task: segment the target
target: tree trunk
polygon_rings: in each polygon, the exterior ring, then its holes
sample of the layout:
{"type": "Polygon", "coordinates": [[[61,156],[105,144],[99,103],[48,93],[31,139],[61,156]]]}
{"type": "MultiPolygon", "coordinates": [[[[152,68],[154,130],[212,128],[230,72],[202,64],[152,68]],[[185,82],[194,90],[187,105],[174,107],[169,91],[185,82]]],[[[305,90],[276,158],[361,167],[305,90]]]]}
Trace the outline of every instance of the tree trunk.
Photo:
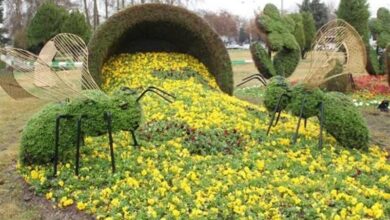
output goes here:
{"type": "Polygon", "coordinates": [[[108,1],[109,0],[105,0],[105,18],[108,19],[108,3],[109,5],[108,1]]]}
{"type": "Polygon", "coordinates": [[[122,0],[122,8],[125,8],[125,0],[122,0]]]}
{"type": "Polygon", "coordinates": [[[87,0],[83,0],[84,4],[84,8],[86,19],[88,24],[91,25],[90,21],[90,17],[88,9],[87,0]]]}
{"type": "Polygon", "coordinates": [[[96,29],[100,22],[99,21],[99,14],[97,0],[94,0],[94,17],[93,15],[94,19],[94,29],[96,29]]]}
{"type": "Polygon", "coordinates": [[[120,9],[120,0],[117,0],[117,11],[121,10],[120,9]]]}

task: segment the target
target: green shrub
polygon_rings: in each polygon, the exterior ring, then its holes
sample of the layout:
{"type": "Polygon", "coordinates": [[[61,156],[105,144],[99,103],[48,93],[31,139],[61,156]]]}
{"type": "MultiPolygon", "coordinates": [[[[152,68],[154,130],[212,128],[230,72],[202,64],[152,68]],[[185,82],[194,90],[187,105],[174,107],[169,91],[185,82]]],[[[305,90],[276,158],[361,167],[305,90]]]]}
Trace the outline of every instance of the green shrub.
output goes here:
{"type": "Polygon", "coordinates": [[[347,148],[367,149],[369,142],[369,131],[367,127],[366,123],[362,115],[359,111],[353,104],[346,101],[347,98],[342,98],[343,95],[339,93],[335,94],[336,93],[326,93],[324,97],[324,114],[325,118],[324,123],[324,127],[328,133],[329,133],[343,146],[347,148]]]}
{"type": "Polygon", "coordinates": [[[66,9],[58,6],[50,0],[45,3],[40,7],[39,7],[36,13],[30,22],[27,28],[27,32],[28,44],[29,48],[35,51],[39,51],[42,46],[49,40],[53,37],[60,32],[61,27],[68,15],[66,9]]]}
{"type": "Polygon", "coordinates": [[[71,33],[79,36],[86,42],[88,42],[91,36],[91,28],[87,22],[85,17],[84,14],[78,11],[73,11],[67,17],[61,26],[61,32],[64,33],[71,33]]]}
{"type": "Polygon", "coordinates": [[[295,28],[292,33],[293,33],[298,44],[301,50],[303,50],[305,46],[306,43],[304,30],[303,21],[303,17],[301,14],[297,13],[293,13],[293,14],[288,15],[293,21],[295,24],[295,28]]]}
{"type": "Polygon", "coordinates": [[[85,95],[89,97],[88,99],[82,96],[73,100],[69,103],[53,104],[49,104],[29,120],[22,134],[20,152],[20,161],[24,164],[43,164],[51,162],[54,158],[55,136],[55,124],[57,115],[70,114],[76,117],[69,121],[61,121],[60,133],[59,158],[62,162],[74,158],[76,138],[76,120],[81,114],[85,114],[87,118],[83,120],[82,127],[83,134],[90,136],[98,136],[107,133],[107,125],[104,119],[103,113],[107,111],[111,112],[113,116],[112,120],[113,132],[121,130],[128,131],[137,129],[141,121],[141,109],[134,96],[121,91],[115,93],[112,97],[108,98],[95,91],[85,91],[85,95]]]}
{"type": "Polygon", "coordinates": [[[271,77],[276,75],[276,72],[271,59],[268,54],[264,47],[259,42],[255,42],[250,47],[252,58],[259,72],[266,78],[271,78],[271,77]]]}
{"type": "Polygon", "coordinates": [[[89,48],[90,54],[89,58],[90,70],[98,84],[102,83],[101,73],[102,65],[111,57],[123,53],[160,51],[186,53],[200,60],[209,70],[214,76],[221,90],[231,95],[233,92],[233,80],[232,69],[230,59],[226,49],[220,38],[204,20],[195,14],[183,8],[162,4],[146,4],[130,7],[121,11],[111,17],[96,30],[89,44],[89,48]]]}
{"type": "Polygon", "coordinates": [[[301,54],[299,50],[295,50],[283,49],[276,54],[274,58],[274,65],[276,72],[276,74],[281,76],[288,77],[294,72],[299,63],[301,56],[301,54]]]}
{"type": "Polygon", "coordinates": [[[384,60],[385,66],[385,72],[388,76],[388,82],[390,87],[390,43],[386,48],[384,58],[385,56],[385,62],[384,60]]]}
{"type": "Polygon", "coordinates": [[[321,89],[323,89],[327,91],[334,91],[341,92],[345,93],[351,91],[352,87],[351,88],[351,83],[350,76],[348,75],[342,75],[332,78],[331,77],[335,76],[342,73],[343,71],[343,67],[339,60],[335,59],[331,62],[335,62],[334,67],[330,72],[326,74],[325,78],[331,78],[322,85],[321,84],[321,89]]]}
{"type": "Polygon", "coordinates": [[[374,75],[378,74],[381,72],[378,57],[375,50],[371,46],[367,46],[368,56],[367,64],[367,68],[366,68],[369,74],[374,75]]]}
{"type": "Polygon", "coordinates": [[[287,107],[287,108],[293,115],[298,116],[300,115],[300,112],[303,100],[305,100],[302,117],[305,118],[309,118],[318,115],[319,109],[319,104],[323,99],[324,93],[319,89],[310,89],[306,88],[302,85],[297,85],[292,88],[290,95],[291,95],[291,100],[287,107]]]}
{"type": "Polygon", "coordinates": [[[305,37],[305,44],[304,48],[301,48],[303,57],[307,51],[311,50],[311,47],[316,34],[316,30],[315,23],[312,13],[308,12],[302,12],[303,21],[303,25],[305,37]]]}
{"type": "MultiPolygon", "coordinates": [[[[279,99],[282,94],[285,94],[290,95],[290,92],[289,85],[285,78],[281,76],[276,76],[271,78],[266,88],[266,89],[263,102],[266,108],[269,112],[273,112],[275,109],[278,103],[279,99]]],[[[279,110],[282,110],[286,108],[289,101],[287,98],[283,98],[280,106],[279,110]]]]}

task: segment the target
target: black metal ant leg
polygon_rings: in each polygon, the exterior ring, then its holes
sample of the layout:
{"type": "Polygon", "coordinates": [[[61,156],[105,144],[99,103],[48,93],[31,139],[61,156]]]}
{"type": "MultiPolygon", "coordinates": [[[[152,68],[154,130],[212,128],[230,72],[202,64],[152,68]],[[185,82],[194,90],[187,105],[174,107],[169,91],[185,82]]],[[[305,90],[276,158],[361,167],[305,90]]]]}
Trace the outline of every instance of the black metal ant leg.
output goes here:
{"type": "Polygon", "coordinates": [[[80,116],[77,122],[77,126],[76,143],[76,153],[75,170],[75,175],[77,176],[79,175],[80,159],[80,146],[85,144],[84,143],[84,142],[81,129],[82,121],[83,117],[84,118],[86,117],[83,115],[81,116],[80,116]]]}
{"type": "Polygon", "coordinates": [[[276,105],[274,110],[272,114],[271,120],[270,121],[269,126],[267,130],[267,135],[269,135],[269,133],[273,124],[273,121],[274,123],[276,113],[279,112],[278,118],[276,124],[275,122],[275,127],[278,121],[282,110],[280,108],[281,102],[283,97],[288,97],[286,98],[290,97],[286,94],[282,94],[279,98],[277,105],[276,105]]]}
{"type": "Polygon", "coordinates": [[[131,132],[134,143],[134,146],[136,147],[140,146],[139,145],[136,138],[135,131],[133,130],[129,131],[131,132]]]}
{"type": "Polygon", "coordinates": [[[293,137],[293,142],[291,143],[296,144],[298,136],[301,120],[303,115],[304,107],[306,100],[306,99],[305,97],[302,101],[301,107],[300,109],[300,113],[297,126],[296,129],[296,131],[293,137]]]}
{"type": "Polygon", "coordinates": [[[59,156],[59,144],[60,132],[60,128],[61,120],[69,120],[73,118],[73,116],[71,115],[60,115],[56,118],[55,133],[55,148],[54,153],[53,170],[53,177],[56,177],[57,173],[57,169],[59,156]]]}
{"type": "Polygon", "coordinates": [[[278,117],[277,115],[276,121],[274,125],[274,127],[278,124],[281,114],[282,111],[278,111],[278,117]]]}
{"type": "Polygon", "coordinates": [[[107,124],[107,128],[109,141],[110,149],[111,163],[112,167],[112,171],[114,174],[116,169],[115,166],[115,159],[113,145],[112,128],[112,113],[110,112],[105,112],[105,117],[107,124]]]}
{"type": "Polygon", "coordinates": [[[144,90],[141,94],[136,100],[136,102],[139,102],[147,92],[152,92],[156,94],[162,98],[166,101],[170,103],[174,102],[170,100],[166,97],[163,95],[166,95],[174,99],[176,99],[176,97],[156,87],[150,86],[152,87],[148,87],[145,91],[144,90]]]}
{"type": "Polygon", "coordinates": [[[319,148],[322,148],[323,144],[323,130],[324,114],[324,103],[322,102],[321,101],[319,105],[320,111],[320,115],[319,119],[320,123],[320,127],[319,142],[319,148]]]}
{"type": "Polygon", "coordinates": [[[307,118],[305,118],[304,121],[304,127],[306,130],[307,126],[307,118]]]}

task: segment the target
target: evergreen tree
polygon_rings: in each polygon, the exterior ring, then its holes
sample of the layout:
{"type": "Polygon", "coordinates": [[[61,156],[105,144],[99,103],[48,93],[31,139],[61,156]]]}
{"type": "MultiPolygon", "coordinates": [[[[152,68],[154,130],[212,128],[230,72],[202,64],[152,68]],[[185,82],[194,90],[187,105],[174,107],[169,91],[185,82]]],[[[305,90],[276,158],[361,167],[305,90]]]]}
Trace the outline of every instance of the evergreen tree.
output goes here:
{"type": "Polygon", "coordinates": [[[310,12],[302,12],[303,24],[304,31],[305,37],[305,44],[302,51],[302,57],[303,59],[306,52],[311,50],[311,47],[316,34],[316,30],[314,18],[310,12]]]}
{"type": "Polygon", "coordinates": [[[297,42],[299,46],[301,51],[303,51],[306,42],[304,30],[303,23],[303,18],[301,14],[297,13],[292,13],[294,14],[287,15],[289,16],[294,20],[295,26],[293,33],[297,42]]]}
{"type": "Polygon", "coordinates": [[[90,38],[91,34],[91,28],[89,24],[87,22],[85,17],[83,13],[81,13],[78,11],[73,11],[67,17],[61,26],[61,32],[64,33],[70,33],[75,34],[79,36],[86,42],[88,42],[90,38]]]}
{"type": "Polygon", "coordinates": [[[0,29],[0,45],[2,46],[10,40],[5,36],[3,36],[7,33],[7,29],[4,28],[4,18],[3,20],[4,15],[3,0],[0,0],[0,25],[2,25],[2,27],[0,29]]]}
{"type": "Polygon", "coordinates": [[[367,0],[341,0],[340,3],[339,7],[336,13],[338,17],[344,20],[353,26],[358,32],[362,37],[365,43],[369,43],[369,27],[368,25],[370,13],[369,12],[369,6],[367,2],[367,0]]]}
{"type": "Polygon", "coordinates": [[[38,52],[46,42],[59,33],[60,33],[63,22],[67,19],[68,13],[64,8],[58,6],[52,2],[48,1],[39,8],[29,24],[27,28],[27,32],[28,42],[29,49],[35,52],[38,52]]]}
{"type": "Polygon", "coordinates": [[[311,0],[313,1],[307,0],[303,0],[302,4],[298,5],[299,8],[301,13],[304,12],[310,12],[312,15],[315,21],[316,30],[317,29],[319,29],[329,21],[329,10],[327,6],[323,3],[320,2],[320,0],[311,0]]]}
{"type": "Polygon", "coordinates": [[[388,9],[384,8],[379,8],[377,12],[377,18],[375,19],[370,20],[369,25],[370,30],[372,35],[377,41],[377,43],[378,47],[384,49],[390,42],[390,12],[388,9]]]}

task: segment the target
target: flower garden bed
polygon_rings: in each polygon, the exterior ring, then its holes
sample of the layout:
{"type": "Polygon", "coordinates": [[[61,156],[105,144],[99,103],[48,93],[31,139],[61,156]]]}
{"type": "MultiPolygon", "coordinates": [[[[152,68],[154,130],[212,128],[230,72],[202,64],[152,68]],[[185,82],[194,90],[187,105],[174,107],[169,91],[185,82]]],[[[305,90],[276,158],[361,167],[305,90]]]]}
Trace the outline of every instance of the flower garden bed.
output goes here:
{"type": "Polygon", "coordinates": [[[51,177],[53,171],[51,164],[44,166],[18,166],[19,170],[27,182],[33,186],[37,194],[44,196],[59,207],[75,206],[81,211],[89,213],[99,219],[200,219],[232,219],[244,217],[248,219],[279,219],[283,218],[304,219],[353,219],[370,218],[385,219],[390,217],[390,166],[387,161],[389,154],[376,146],[371,146],[369,151],[350,150],[340,147],[333,138],[326,135],[323,149],[317,147],[319,126],[316,119],[310,119],[306,129],[302,128],[298,143],[292,147],[290,141],[298,119],[287,114],[282,114],[280,123],[272,130],[270,137],[265,134],[269,120],[268,113],[264,107],[253,105],[222,93],[204,65],[188,55],[160,53],[139,53],[131,55],[121,55],[110,60],[103,68],[104,89],[109,92],[125,86],[141,91],[149,86],[157,86],[175,95],[177,99],[174,103],[169,104],[152,95],[148,95],[142,102],[144,117],[143,122],[137,133],[141,145],[139,149],[133,147],[131,135],[127,131],[114,134],[117,173],[111,174],[108,142],[105,136],[94,138],[87,137],[82,152],[80,177],[75,177],[73,160],[60,165],[57,179],[51,177]]]}

